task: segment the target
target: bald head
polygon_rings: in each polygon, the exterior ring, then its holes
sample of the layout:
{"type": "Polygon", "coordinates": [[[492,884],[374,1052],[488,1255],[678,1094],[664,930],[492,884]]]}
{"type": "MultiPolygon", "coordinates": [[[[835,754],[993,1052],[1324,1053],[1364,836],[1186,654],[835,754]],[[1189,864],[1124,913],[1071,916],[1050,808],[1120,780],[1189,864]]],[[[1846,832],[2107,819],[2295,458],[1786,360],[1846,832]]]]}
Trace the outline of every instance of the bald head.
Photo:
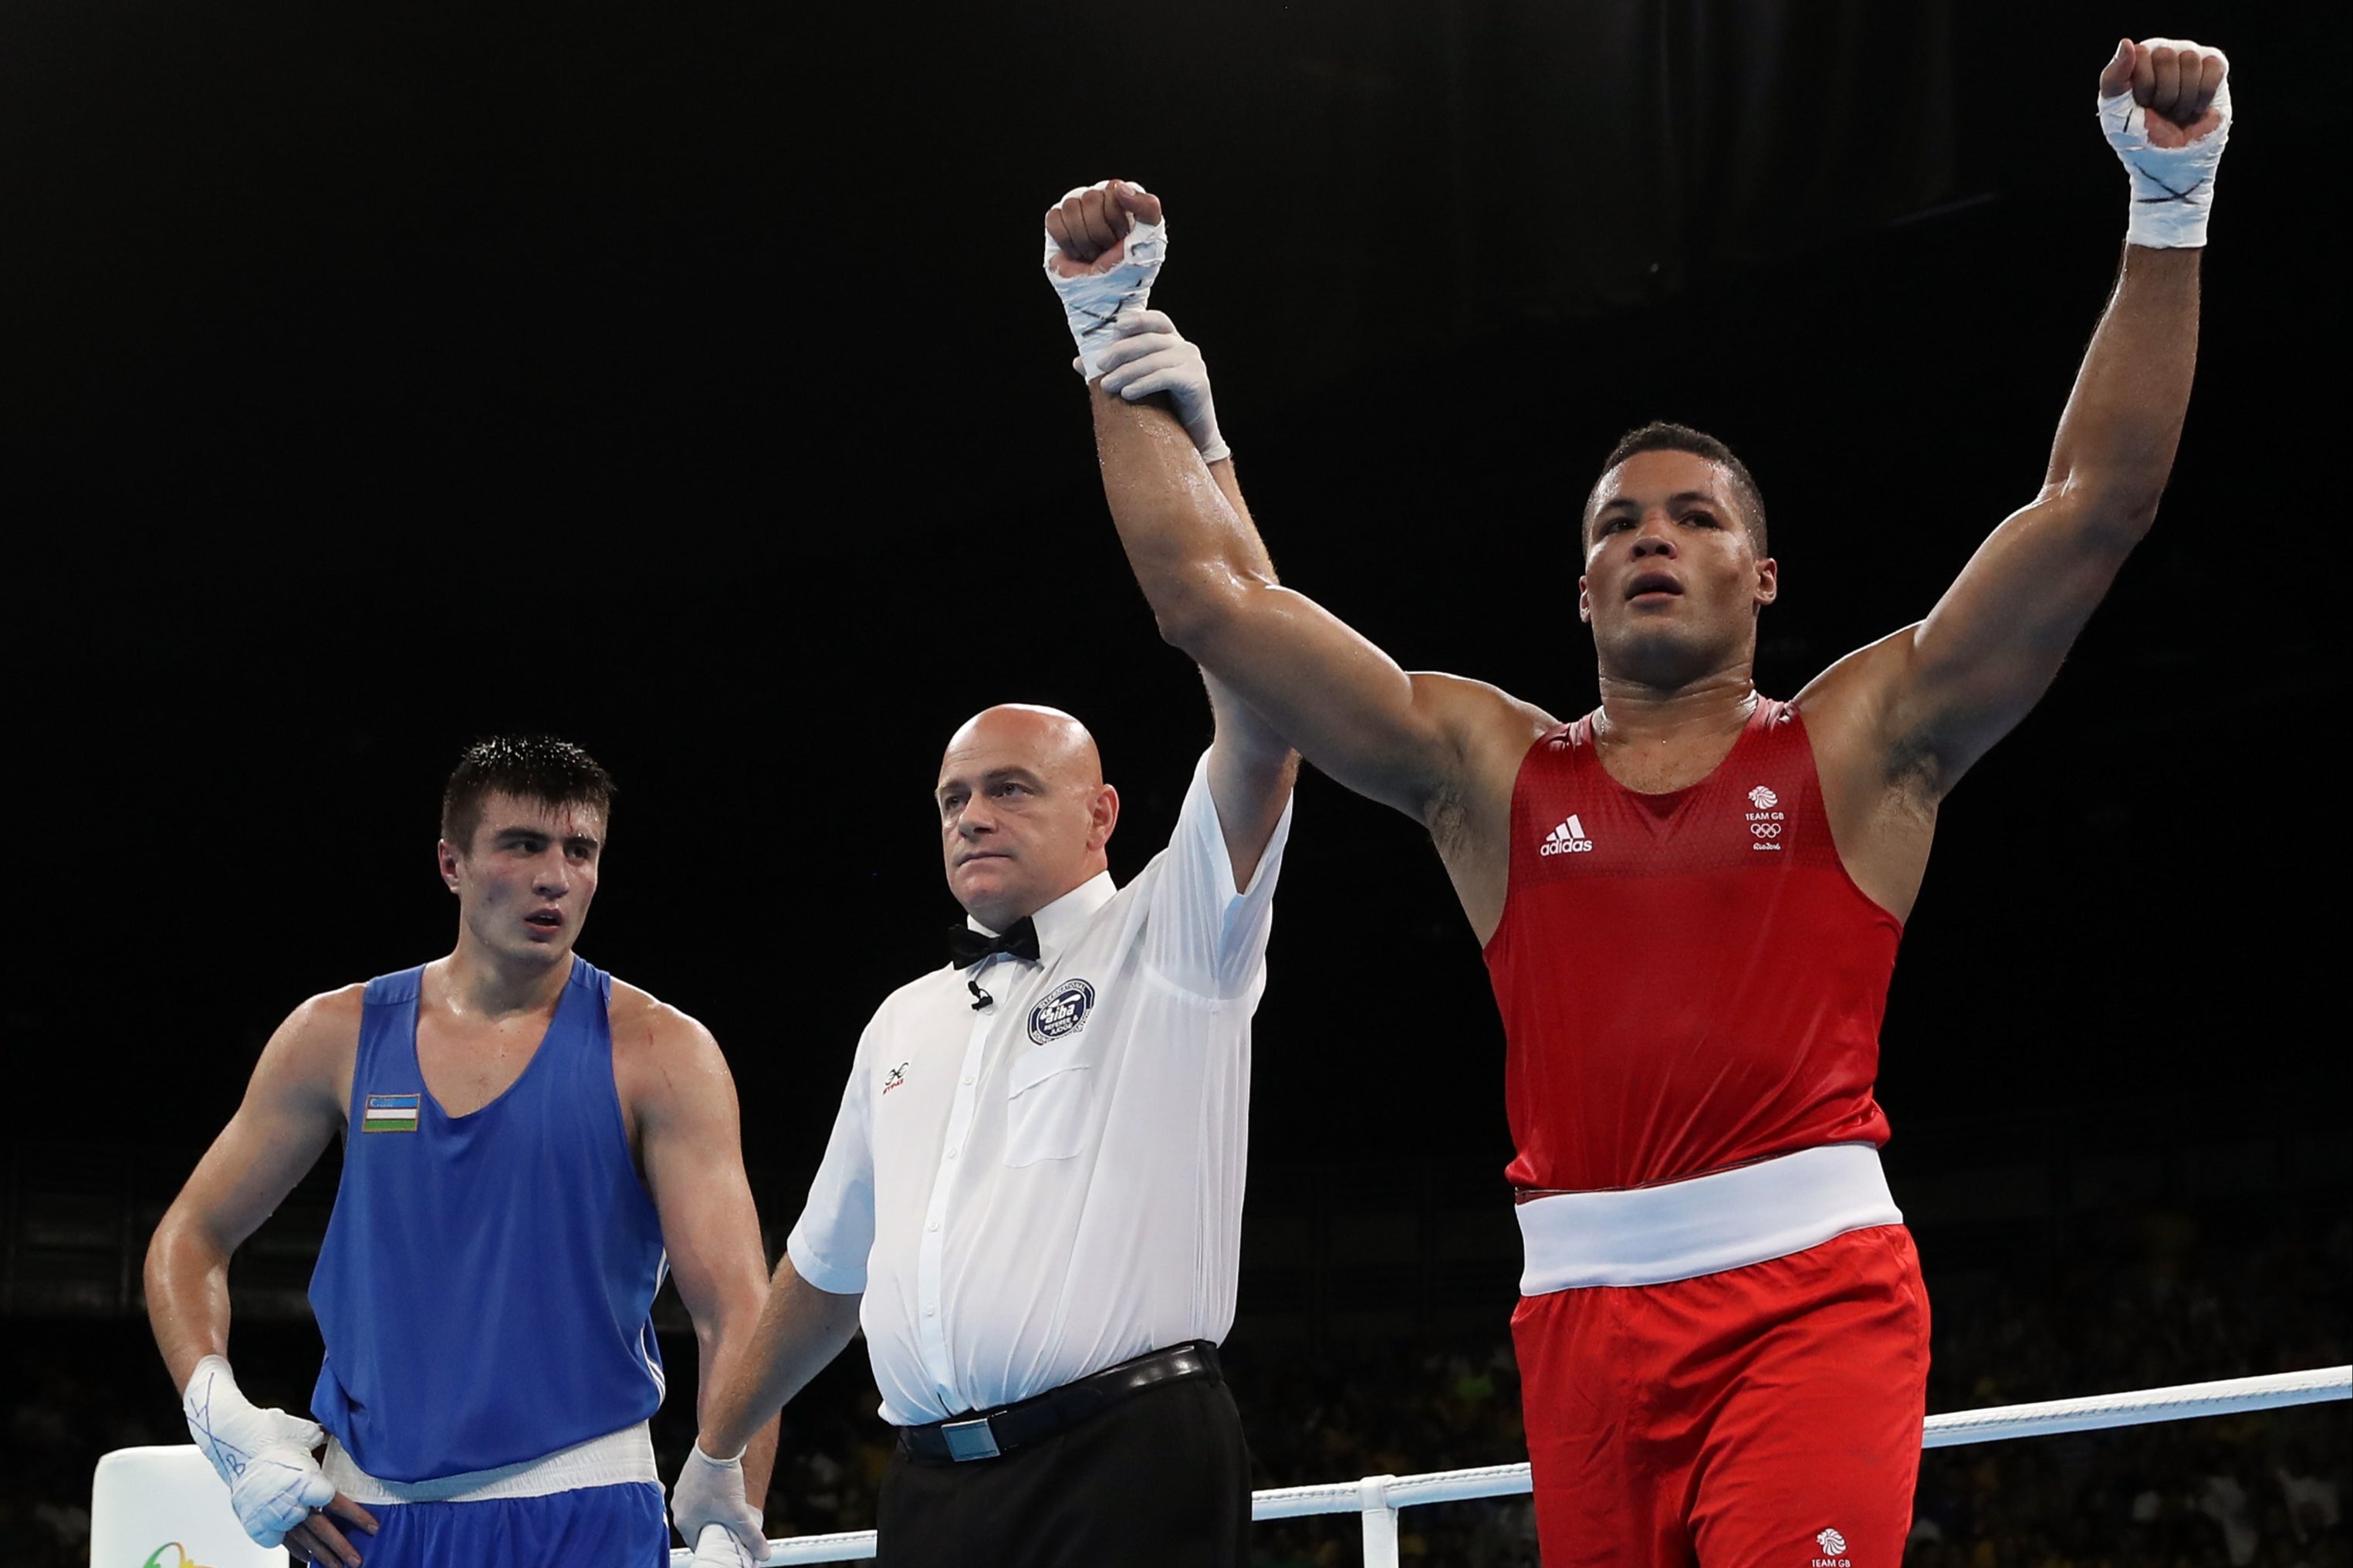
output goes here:
{"type": "Polygon", "coordinates": [[[952,892],[974,918],[996,931],[1045,906],[1107,868],[1105,847],[1117,821],[1118,796],[1103,780],[1099,752],[1088,730],[1070,713],[1035,705],[1005,703],[978,712],[957,730],[945,749],[935,790],[945,869],[952,892]]]}
{"type": "Polygon", "coordinates": [[[998,756],[1021,755],[1042,774],[1090,787],[1101,787],[1103,780],[1099,752],[1092,733],[1074,716],[1059,710],[1038,705],[1014,703],[993,706],[970,717],[951,737],[944,755],[941,776],[944,783],[961,757],[987,753],[998,756]]]}

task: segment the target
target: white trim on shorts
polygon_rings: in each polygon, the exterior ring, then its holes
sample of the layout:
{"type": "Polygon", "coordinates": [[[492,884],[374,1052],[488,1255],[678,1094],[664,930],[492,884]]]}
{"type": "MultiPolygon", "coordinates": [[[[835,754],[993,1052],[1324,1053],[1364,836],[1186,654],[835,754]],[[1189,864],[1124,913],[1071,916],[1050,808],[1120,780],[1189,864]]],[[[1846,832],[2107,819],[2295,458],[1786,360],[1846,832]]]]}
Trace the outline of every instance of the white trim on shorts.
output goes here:
{"type": "Polygon", "coordinates": [[[641,1421],[633,1426],[558,1450],[539,1458],[498,1468],[411,1482],[381,1480],[363,1471],[332,1435],[321,1465],[326,1479],[343,1494],[364,1505],[422,1502],[462,1502],[537,1497],[591,1488],[636,1482],[659,1483],[648,1423],[641,1421]]]}
{"type": "Polygon", "coordinates": [[[1638,1189],[1549,1194],[1515,1205],[1526,1260],[1519,1288],[1525,1296],[1574,1288],[1657,1284],[1694,1278],[1791,1255],[1852,1230],[1902,1223],[1874,1146],[1852,1142],[1810,1149],[1701,1176],[1638,1189]]]}

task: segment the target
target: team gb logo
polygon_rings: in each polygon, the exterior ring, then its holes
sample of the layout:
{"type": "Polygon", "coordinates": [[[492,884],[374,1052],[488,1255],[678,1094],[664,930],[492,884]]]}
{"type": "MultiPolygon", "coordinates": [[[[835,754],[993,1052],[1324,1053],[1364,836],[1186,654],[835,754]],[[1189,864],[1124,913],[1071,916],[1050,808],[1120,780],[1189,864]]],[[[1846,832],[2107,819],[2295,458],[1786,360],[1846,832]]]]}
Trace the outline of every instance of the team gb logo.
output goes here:
{"type": "MultiPolygon", "coordinates": [[[[1747,797],[1757,810],[1769,810],[1779,802],[1776,793],[1768,787],[1760,784],[1750,791],[1747,797]]],[[[1838,1550],[1825,1547],[1825,1550],[1838,1550]]]]}
{"type": "Polygon", "coordinates": [[[1848,1544],[1841,1532],[1833,1528],[1821,1530],[1814,1538],[1825,1555],[1811,1560],[1816,1568],[1850,1568],[1851,1560],[1843,1555],[1848,1544]]]}
{"type": "Polygon", "coordinates": [[[1091,984],[1082,979],[1066,982],[1050,993],[1031,1010],[1028,1022],[1029,1036],[1035,1044],[1045,1045],[1079,1032],[1085,1026],[1086,1018],[1095,1003],[1095,992],[1091,984]]]}

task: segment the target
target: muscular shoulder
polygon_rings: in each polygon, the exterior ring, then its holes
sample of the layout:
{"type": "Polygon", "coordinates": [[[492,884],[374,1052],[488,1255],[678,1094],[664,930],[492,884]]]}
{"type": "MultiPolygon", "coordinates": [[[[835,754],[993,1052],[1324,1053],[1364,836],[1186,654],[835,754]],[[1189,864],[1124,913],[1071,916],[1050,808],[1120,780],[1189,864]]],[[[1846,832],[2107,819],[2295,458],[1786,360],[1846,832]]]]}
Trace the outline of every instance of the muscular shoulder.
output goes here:
{"type": "Polygon", "coordinates": [[[1880,782],[1900,782],[1921,769],[1926,758],[1906,757],[1899,702],[1915,657],[1917,625],[1905,626],[1844,656],[1808,684],[1791,702],[1805,721],[1808,737],[1822,769],[1850,770],[1880,782]]]}
{"type": "Polygon", "coordinates": [[[710,1030],[694,1017],[639,988],[615,978],[611,984],[607,1016],[617,1060],[625,1056],[683,1062],[718,1053],[717,1044],[710,1030]]]}
{"type": "Polygon", "coordinates": [[[322,993],[306,999],[289,1015],[270,1040],[268,1050],[309,1075],[311,1068],[323,1074],[347,1070],[356,1052],[363,1022],[366,985],[362,982],[322,993]]]}
{"type": "Polygon", "coordinates": [[[615,1078],[632,1139],[651,1127],[684,1131],[723,1117],[732,1126],[735,1103],[732,1075],[713,1035],[698,1020],[646,992],[617,979],[611,984],[608,1021],[613,1042],[615,1078]]]}
{"type": "Polygon", "coordinates": [[[280,1032],[308,1044],[333,1044],[356,1045],[364,1012],[365,983],[356,983],[310,996],[296,1007],[286,1018],[280,1032]]]}
{"type": "Polygon", "coordinates": [[[1411,672],[1417,705],[1425,705],[1438,721],[1452,751],[1451,773],[1433,793],[1424,811],[1425,826],[1443,840],[1470,818],[1492,811],[1498,799],[1506,812],[1517,770],[1530,744],[1558,723],[1548,712],[1489,683],[1444,673],[1411,672]]]}
{"type": "Polygon", "coordinates": [[[365,984],[356,984],[311,996],[291,1011],[268,1041],[253,1074],[252,1088],[265,1100],[289,1114],[338,1117],[348,1095],[363,1020],[365,984]]]}

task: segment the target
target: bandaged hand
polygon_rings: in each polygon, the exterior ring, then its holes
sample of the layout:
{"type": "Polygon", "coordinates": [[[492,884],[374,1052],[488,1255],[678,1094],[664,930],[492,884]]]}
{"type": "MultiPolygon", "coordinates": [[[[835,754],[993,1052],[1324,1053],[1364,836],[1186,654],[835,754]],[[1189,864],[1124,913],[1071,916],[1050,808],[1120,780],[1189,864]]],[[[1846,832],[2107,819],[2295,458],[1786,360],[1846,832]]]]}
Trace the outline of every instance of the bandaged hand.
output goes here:
{"type": "Polygon", "coordinates": [[[1113,325],[1112,342],[1099,353],[1103,389],[1133,403],[1159,393],[1169,395],[1178,419],[1190,436],[1205,462],[1215,462],[1231,456],[1219,431],[1206,364],[1198,347],[1181,336],[1166,312],[1146,310],[1122,318],[1113,325]]]}
{"type": "Polygon", "coordinates": [[[286,1535],[337,1497],[313,1456],[326,1436],[321,1426],[274,1408],[256,1408],[239,1392],[225,1358],[215,1355],[200,1361],[184,1393],[183,1407],[192,1436],[230,1490],[232,1506],[245,1531],[262,1547],[279,1546],[286,1535]]]}
{"type": "Polygon", "coordinates": [[[2229,133],[2232,113],[2227,59],[2221,51],[2185,39],[2124,40],[2100,78],[2098,111],[2104,133],[2129,173],[2132,201],[2127,243],[2155,248],[2186,248],[2204,246],[2214,181],[2229,133]]]}
{"type": "Polygon", "coordinates": [[[1166,236],[1160,200],[1132,183],[1113,180],[1071,191],[1045,215],[1044,271],[1061,302],[1080,358],[1082,377],[1091,382],[1103,372],[1098,356],[1111,342],[1117,320],[1147,309],[1150,289],[1165,258],[1166,236]]]}
{"type": "Polygon", "coordinates": [[[693,1568],[746,1568],[765,1562],[769,1552],[762,1511],[748,1502],[741,1453],[727,1460],[713,1459],[698,1446],[691,1448],[670,1493],[671,1519],[681,1539],[694,1543],[693,1568]]]}

